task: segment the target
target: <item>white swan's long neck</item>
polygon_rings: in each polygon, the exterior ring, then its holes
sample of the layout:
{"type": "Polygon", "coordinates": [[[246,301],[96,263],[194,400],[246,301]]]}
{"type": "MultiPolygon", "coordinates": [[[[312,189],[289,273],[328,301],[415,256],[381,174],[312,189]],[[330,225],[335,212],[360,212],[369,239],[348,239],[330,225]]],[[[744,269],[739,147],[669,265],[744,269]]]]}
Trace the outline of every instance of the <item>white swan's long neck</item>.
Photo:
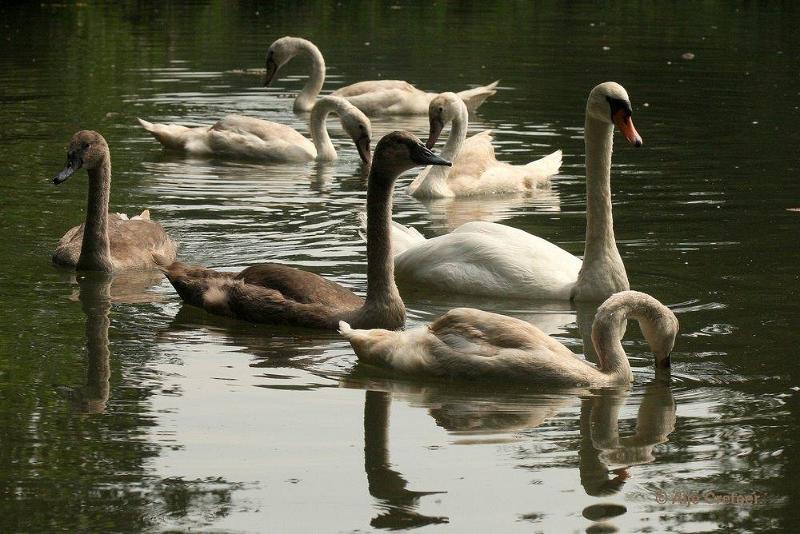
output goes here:
{"type": "Polygon", "coordinates": [[[89,184],[87,210],[80,256],[77,265],[76,269],[111,272],[113,267],[107,230],[108,226],[108,211],[110,190],[111,168],[110,157],[107,152],[101,165],[88,170],[89,184]]]}
{"type": "Polygon", "coordinates": [[[294,112],[305,112],[309,111],[313,108],[316,98],[320,92],[324,83],[326,70],[324,59],[319,49],[312,42],[302,39],[298,39],[297,46],[300,52],[309,56],[312,63],[312,67],[310,75],[306,83],[294,101],[294,112]]]}
{"type": "MultiPolygon", "coordinates": [[[[441,157],[449,161],[454,161],[459,154],[466,139],[468,127],[468,112],[466,106],[461,102],[458,103],[461,104],[456,107],[457,111],[452,122],[450,133],[441,153],[441,157]]],[[[447,169],[450,167],[441,167],[447,169]]]]}
{"type": "MultiPolygon", "coordinates": [[[[451,166],[427,166],[420,175],[422,179],[417,186],[410,186],[415,196],[431,198],[451,197],[455,196],[447,182],[451,166]]],[[[451,124],[451,128],[446,142],[441,152],[441,158],[454,162],[460,153],[467,136],[468,124],[468,112],[466,106],[460,101],[455,116],[451,124]]]]}
{"type": "Polygon", "coordinates": [[[379,162],[373,164],[368,180],[367,203],[367,293],[364,305],[360,311],[357,323],[368,324],[380,316],[380,324],[390,325],[394,322],[394,328],[399,328],[405,322],[405,308],[394,279],[394,262],[391,250],[391,225],[393,180],[386,180],[381,174],[388,171],[381,170],[379,162]]]}
{"type": "Polygon", "coordinates": [[[629,288],[626,272],[616,244],[613,223],[610,181],[611,161],[613,145],[613,125],[593,118],[587,115],[585,126],[585,133],[587,205],[587,217],[586,236],[583,263],[576,286],[575,298],[588,300],[592,299],[601,300],[616,292],[629,288]]]}
{"type": "Polygon", "coordinates": [[[313,107],[310,119],[310,131],[311,137],[317,152],[316,161],[333,161],[338,157],[334,146],[329,136],[326,125],[327,118],[330,113],[338,111],[335,103],[327,99],[322,99],[313,107]]]}

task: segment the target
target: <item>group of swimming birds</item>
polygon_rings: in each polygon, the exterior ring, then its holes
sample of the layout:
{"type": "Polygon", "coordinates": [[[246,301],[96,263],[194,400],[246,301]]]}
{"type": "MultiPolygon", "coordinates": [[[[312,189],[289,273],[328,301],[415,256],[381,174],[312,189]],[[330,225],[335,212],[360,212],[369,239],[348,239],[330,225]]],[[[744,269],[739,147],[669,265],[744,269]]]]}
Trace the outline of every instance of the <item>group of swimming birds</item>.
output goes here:
{"type": "Polygon", "coordinates": [[[511,165],[496,160],[489,131],[466,138],[468,115],[495,92],[496,83],[456,93],[428,94],[403,81],[385,80],[359,82],[319,97],[325,74],[324,58],[313,42],[285,36],[272,43],[266,56],[266,84],[270,83],[282,67],[298,54],[311,57],[312,74],[294,102],[295,112],[310,112],[311,141],[287,125],[230,114],[210,127],[187,127],[138,121],[167,149],[224,157],[246,157],[275,162],[330,161],[337,155],[325,126],[327,115],[335,113],[369,171],[366,204],[367,291],[364,299],[342,285],[310,272],[277,263],[263,263],[232,273],[176,262],[176,244],[146,210],[133,218],[108,211],[111,171],[109,146],[98,132],[80,131],[71,138],[65,167],[53,180],[58,185],[83,167],[90,178],[86,222],[69,230],[58,243],[52,262],[81,270],[111,272],[135,269],[162,269],[183,301],[215,314],[261,323],[285,324],[336,330],[349,340],[359,360],[405,373],[443,377],[510,379],[566,386],[620,386],[633,381],[633,373],[621,343],[627,318],[637,319],[659,367],[668,367],[679,324],[672,311],[650,295],[631,290],[614,237],[610,183],[611,158],[614,126],[635,147],[643,143],[631,120],[631,104],[625,88],[611,81],[595,86],[589,94],[585,120],[587,227],[583,261],[546,240],[509,226],[486,222],[468,222],[447,235],[426,239],[420,233],[392,221],[392,196],[397,176],[417,166],[426,166],[407,188],[411,195],[427,198],[498,194],[534,190],[559,171],[561,150],[526,165],[511,165]],[[453,309],[427,326],[402,331],[407,314],[395,278],[446,292],[504,297],[605,302],[597,309],[591,336],[600,362],[595,367],[537,328],[519,319],[469,308],[453,309]],[[384,136],[370,154],[370,115],[429,115],[430,130],[426,145],[409,132],[397,131],[384,136]],[[446,124],[453,125],[440,157],[431,151],[446,124]]]}

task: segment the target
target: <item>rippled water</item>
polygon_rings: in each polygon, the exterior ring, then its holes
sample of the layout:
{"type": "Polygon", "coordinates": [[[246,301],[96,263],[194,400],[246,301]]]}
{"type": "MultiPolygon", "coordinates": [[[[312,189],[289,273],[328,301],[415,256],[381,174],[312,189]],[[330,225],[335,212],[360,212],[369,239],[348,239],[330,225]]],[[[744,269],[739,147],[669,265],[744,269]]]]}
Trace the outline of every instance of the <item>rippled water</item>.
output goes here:
{"type": "MultiPolygon", "coordinates": [[[[800,213],[797,153],[800,92],[798,9],[792,4],[479,4],[443,3],[432,5],[322,2],[264,7],[224,2],[106,5],[91,3],[0,6],[5,31],[0,50],[4,233],[0,285],[5,311],[0,318],[0,482],[2,531],[92,530],[361,531],[422,527],[466,531],[792,531],[798,529],[798,367],[796,355],[800,213]],[[637,380],[631,391],[549,391],[500,385],[410,381],[360,367],[348,345],[333,334],[228,321],[182,305],[167,282],[150,276],[82,277],[52,267],[49,253],[64,231],[81,220],[86,196],[84,175],[56,188],[49,180],[61,167],[69,137],[80,128],[98,129],[109,140],[113,157],[112,209],[133,214],[147,207],[179,242],[181,259],[232,271],[262,260],[302,266],[364,292],[365,247],[357,234],[357,214],[365,205],[365,170],[335,120],[329,126],[341,158],[334,164],[280,165],[200,160],[165,154],[134,118],[205,125],[230,112],[270,118],[307,132],[307,116],[292,114],[290,98],[302,85],[307,65],[296,60],[276,86],[262,89],[258,70],[270,41],[285,34],[307,36],[322,48],[330,71],[325,89],[364,79],[398,77],[430,90],[456,90],[501,79],[500,92],[481,108],[470,130],[494,129],[498,158],[520,164],[562,147],[565,165],[548,190],[537,196],[421,203],[403,193],[413,173],[399,180],[394,218],[431,236],[472,220],[495,220],[546,237],[577,255],[582,252],[585,215],[582,127],[586,94],[597,83],[611,78],[627,86],[645,146],[638,151],[617,142],[612,181],[617,239],[633,286],[671,305],[682,325],[670,376],[657,375],[637,327],[631,326],[625,343],[637,380]],[[756,504],[725,504],[722,495],[759,495],[756,504]]],[[[454,306],[471,305],[524,318],[582,354],[593,309],[555,303],[475,299],[405,289],[410,327],[425,323],[454,306]]],[[[401,127],[425,136],[427,120],[374,120],[375,137],[401,127]]]]}

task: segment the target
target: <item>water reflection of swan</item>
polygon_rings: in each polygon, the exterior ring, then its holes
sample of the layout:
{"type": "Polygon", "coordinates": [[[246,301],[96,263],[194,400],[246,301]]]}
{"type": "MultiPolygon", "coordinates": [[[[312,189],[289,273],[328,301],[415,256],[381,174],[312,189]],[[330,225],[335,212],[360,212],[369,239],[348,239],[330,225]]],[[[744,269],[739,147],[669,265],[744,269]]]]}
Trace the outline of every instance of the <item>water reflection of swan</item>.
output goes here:
{"type": "MultiPolygon", "coordinates": [[[[530,206],[541,212],[560,212],[560,196],[551,187],[547,186],[536,191],[535,195],[514,195],[498,197],[492,196],[477,198],[466,197],[460,198],[432,199],[417,200],[425,206],[429,213],[433,226],[450,231],[466,223],[475,221],[494,222],[506,219],[523,206],[530,206]]],[[[414,237],[418,233],[415,229],[411,228],[414,237]]],[[[397,232],[391,237],[395,238],[401,232],[397,232]]],[[[403,227],[404,231],[410,227],[403,227]]]]}
{"type": "Polygon", "coordinates": [[[80,289],[72,297],[80,301],[81,307],[86,317],[85,333],[87,356],[87,376],[85,385],[70,389],[68,393],[73,409],[82,413],[104,413],[110,394],[110,358],[111,354],[109,341],[110,311],[113,302],[137,303],[152,302],[160,297],[146,290],[163,277],[159,272],[122,272],[114,277],[105,273],[83,273],[76,279],[80,289]]]}
{"type": "Polygon", "coordinates": [[[645,388],[637,415],[635,435],[619,438],[619,411],[629,396],[613,390],[601,390],[594,396],[582,399],[580,420],[581,438],[579,454],[581,483],[588,495],[599,496],[617,493],[630,476],[627,467],[654,462],[653,448],[657,445],[666,442],[670,433],[674,430],[676,419],[676,404],[669,385],[659,380],[649,383],[645,388]]]}
{"type": "Polygon", "coordinates": [[[421,497],[441,493],[436,491],[426,492],[407,490],[408,483],[402,474],[392,469],[389,457],[389,418],[391,394],[387,392],[366,390],[365,395],[364,418],[364,454],[369,493],[379,501],[382,511],[369,522],[372,527],[388,529],[413,528],[431,524],[448,523],[447,517],[426,516],[415,512],[421,497]]]}

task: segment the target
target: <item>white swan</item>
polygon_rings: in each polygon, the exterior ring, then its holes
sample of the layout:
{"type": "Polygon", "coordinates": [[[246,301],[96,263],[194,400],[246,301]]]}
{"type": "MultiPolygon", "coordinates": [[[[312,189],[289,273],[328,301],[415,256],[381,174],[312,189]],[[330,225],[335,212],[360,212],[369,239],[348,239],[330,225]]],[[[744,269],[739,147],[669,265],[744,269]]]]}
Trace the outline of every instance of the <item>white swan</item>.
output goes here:
{"type": "Polygon", "coordinates": [[[451,233],[426,240],[419,232],[394,223],[392,228],[396,271],[399,280],[444,291],[468,294],[562,300],[566,299],[599,301],[618,291],[629,289],[627,275],[615,242],[611,206],[610,171],[614,124],[618,126],[628,141],[638,147],[642,142],[632,123],[629,99],[624,87],[612,82],[597,85],[591,92],[587,103],[585,129],[587,202],[586,240],[583,261],[548,241],[512,227],[488,222],[473,222],[462,225],[451,233]]]}
{"type": "Polygon", "coordinates": [[[452,168],[427,167],[412,181],[407,190],[410,195],[419,198],[439,198],[532,191],[544,183],[559,170],[562,160],[562,151],[558,150],[549,155],[524,165],[513,165],[498,161],[493,147],[491,131],[484,131],[467,139],[468,113],[466,105],[455,93],[449,92],[438,95],[430,102],[429,109],[430,130],[427,143],[428,149],[433,147],[445,125],[452,123],[451,132],[442,151],[443,156],[453,162],[452,168]]]}
{"type": "MultiPolygon", "coordinates": [[[[357,83],[340,88],[331,94],[345,98],[368,115],[423,115],[428,113],[428,105],[437,94],[422,91],[405,81],[393,80],[376,80],[357,83]]],[[[285,36],[273,42],[267,51],[265,87],[271,83],[279,69],[300,53],[306,55],[311,59],[312,67],[310,77],[294,101],[294,112],[304,112],[310,110],[323,86],[326,72],[324,59],[318,48],[310,41],[300,38],[285,36]]],[[[498,80],[489,85],[459,92],[458,94],[466,103],[469,110],[473,111],[482,104],[485,99],[495,94],[498,80]]]]}
{"type": "Polygon", "coordinates": [[[430,325],[397,332],[381,329],[355,330],[342,320],[338,331],[350,342],[359,360],[410,374],[424,374],[442,377],[481,379],[499,379],[544,382],[566,386],[605,386],[624,385],[633,381],[633,374],[621,342],[627,318],[637,319],[655,357],[657,367],[668,367],[678,328],[678,322],[671,310],[649,295],[634,291],[624,291],[611,296],[598,309],[592,328],[592,340],[600,360],[597,367],[577,357],[569,349],[534,326],[515,318],[469,308],[459,308],[450,311],[430,325]]]}
{"type": "Polygon", "coordinates": [[[239,115],[229,115],[211,126],[194,127],[190,128],[173,124],[154,124],[139,118],[139,123],[166,148],[203,156],[220,156],[269,160],[283,162],[331,161],[337,158],[336,150],[327,132],[326,121],[328,114],[333,113],[338,115],[343,128],[355,144],[361,159],[368,164],[370,160],[370,149],[371,125],[368,118],[345,99],[333,96],[327,96],[318,100],[311,113],[310,120],[311,141],[291,127],[277,123],[239,115]]]}
{"type": "Polygon", "coordinates": [[[111,156],[106,140],[99,133],[92,131],[80,131],[73,136],[69,145],[66,167],[52,180],[56,185],[61,184],[81,168],[86,168],[89,179],[88,199],[85,222],[68,230],[58,243],[52,258],[54,264],[81,270],[106,272],[143,269],[157,269],[158,265],[153,260],[153,253],[174,261],[176,254],[176,244],[166,233],[160,224],[150,219],[149,210],[145,210],[139,215],[129,219],[126,214],[108,213],[111,176],[111,156]]]}

